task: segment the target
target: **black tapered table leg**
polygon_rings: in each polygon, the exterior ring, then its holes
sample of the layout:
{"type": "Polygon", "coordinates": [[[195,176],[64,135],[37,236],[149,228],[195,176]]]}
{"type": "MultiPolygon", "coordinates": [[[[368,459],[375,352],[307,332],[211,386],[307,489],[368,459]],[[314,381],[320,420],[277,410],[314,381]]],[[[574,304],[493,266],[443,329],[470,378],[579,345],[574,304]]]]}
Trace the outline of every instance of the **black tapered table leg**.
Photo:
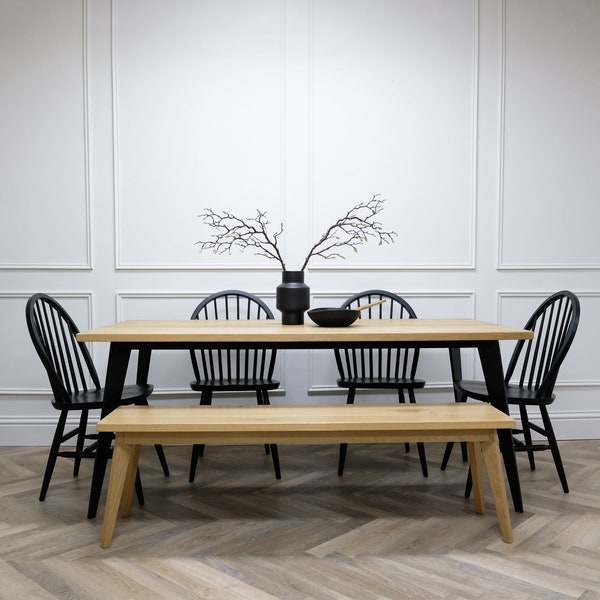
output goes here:
{"type": "MultiPolygon", "coordinates": [[[[478,348],[481,364],[491,405],[509,415],[509,410],[506,395],[499,341],[481,343],[478,348]]],[[[511,429],[500,429],[498,433],[499,444],[512,497],[515,512],[523,512],[523,506],[520,483],[511,429]]]]}
{"type": "MultiPolygon", "coordinates": [[[[127,346],[113,342],[110,347],[103,401],[102,417],[110,413],[119,405],[122,395],[131,349],[127,346]]],[[[95,518],[101,494],[106,468],[109,458],[113,435],[109,433],[99,433],[98,444],[94,464],[88,509],[88,519],[95,518]]]]}

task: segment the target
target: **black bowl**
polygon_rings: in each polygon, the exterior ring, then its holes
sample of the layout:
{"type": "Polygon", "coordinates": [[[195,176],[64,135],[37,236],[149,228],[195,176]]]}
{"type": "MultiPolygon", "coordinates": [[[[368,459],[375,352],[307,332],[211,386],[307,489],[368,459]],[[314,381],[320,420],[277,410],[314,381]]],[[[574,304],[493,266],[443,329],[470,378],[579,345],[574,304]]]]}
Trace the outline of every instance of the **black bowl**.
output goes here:
{"type": "Polygon", "coordinates": [[[317,308],[306,311],[311,320],[318,325],[324,327],[345,327],[350,325],[356,321],[359,315],[359,311],[350,309],[332,308],[317,308]]]}

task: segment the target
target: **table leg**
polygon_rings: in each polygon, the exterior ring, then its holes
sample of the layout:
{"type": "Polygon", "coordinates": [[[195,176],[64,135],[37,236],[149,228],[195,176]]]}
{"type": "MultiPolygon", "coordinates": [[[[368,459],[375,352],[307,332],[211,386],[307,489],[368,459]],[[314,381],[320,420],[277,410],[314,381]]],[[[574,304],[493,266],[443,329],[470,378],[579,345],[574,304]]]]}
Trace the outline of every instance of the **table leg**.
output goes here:
{"type": "Polygon", "coordinates": [[[136,383],[139,385],[144,385],[148,383],[148,379],[149,369],[151,357],[151,347],[145,346],[140,348],[138,354],[138,359],[136,377],[136,383]]]}
{"type": "MultiPolygon", "coordinates": [[[[504,377],[500,349],[498,340],[479,344],[478,350],[491,405],[509,415],[508,405],[505,392],[504,377]]],[[[523,507],[519,476],[517,466],[511,429],[500,429],[498,433],[499,443],[510,488],[514,506],[515,512],[523,512],[523,507]]]]}
{"type": "MultiPolygon", "coordinates": [[[[110,347],[103,401],[102,417],[107,415],[119,405],[121,398],[131,351],[129,347],[113,342],[110,347]]],[[[88,519],[95,518],[101,494],[106,467],[110,456],[110,450],[113,437],[112,433],[98,433],[98,444],[94,464],[88,509],[88,519]]]]}
{"type": "Polygon", "coordinates": [[[509,543],[513,542],[513,536],[505,485],[497,439],[495,434],[490,441],[482,442],[481,447],[483,457],[498,518],[502,538],[504,542],[509,543]]]}
{"type": "MultiPolygon", "coordinates": [[[[466,402],[467,398],[465,394],[460,394],[454,384],[462,380],[462,370],[461,349],[458,347],[450,347],[449,349],[451,373],[452,374],[453,388],[455,398],[455,402],[466,402]]],[[[441,471],[445,470],[451,454],[455,442],[447,442],[441,465],[441,471]]],[[[463,442],[460,443],[463,463],[468,461],[467,444],[463,442]]]]}

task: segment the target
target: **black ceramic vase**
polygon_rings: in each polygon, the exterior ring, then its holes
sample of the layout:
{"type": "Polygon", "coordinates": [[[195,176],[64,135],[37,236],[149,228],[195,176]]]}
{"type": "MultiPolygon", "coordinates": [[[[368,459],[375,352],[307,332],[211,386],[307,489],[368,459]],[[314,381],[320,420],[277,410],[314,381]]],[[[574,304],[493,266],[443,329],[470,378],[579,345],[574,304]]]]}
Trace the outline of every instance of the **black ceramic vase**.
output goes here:
{"type": "Polygon", "coordinates": [[[282,314],[282,325],[302,325],[304,322],[304,312],[310,307],[310,289],[304,282],[304,271],[282,271],[282,283],[276,287],[276,307],[282,314]]]}

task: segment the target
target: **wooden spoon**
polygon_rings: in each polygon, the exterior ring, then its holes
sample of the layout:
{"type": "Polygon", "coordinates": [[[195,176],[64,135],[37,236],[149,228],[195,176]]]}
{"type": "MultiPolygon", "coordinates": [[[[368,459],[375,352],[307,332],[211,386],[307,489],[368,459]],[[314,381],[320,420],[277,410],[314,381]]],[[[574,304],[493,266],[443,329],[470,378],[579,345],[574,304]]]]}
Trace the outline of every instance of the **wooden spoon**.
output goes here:
{"type": "Polygon", "coordinates": [[[366,309],[383,303],[386,302],[386,299],[382,299],[380,300],[351,310],[361,311],[366,309]]]}

